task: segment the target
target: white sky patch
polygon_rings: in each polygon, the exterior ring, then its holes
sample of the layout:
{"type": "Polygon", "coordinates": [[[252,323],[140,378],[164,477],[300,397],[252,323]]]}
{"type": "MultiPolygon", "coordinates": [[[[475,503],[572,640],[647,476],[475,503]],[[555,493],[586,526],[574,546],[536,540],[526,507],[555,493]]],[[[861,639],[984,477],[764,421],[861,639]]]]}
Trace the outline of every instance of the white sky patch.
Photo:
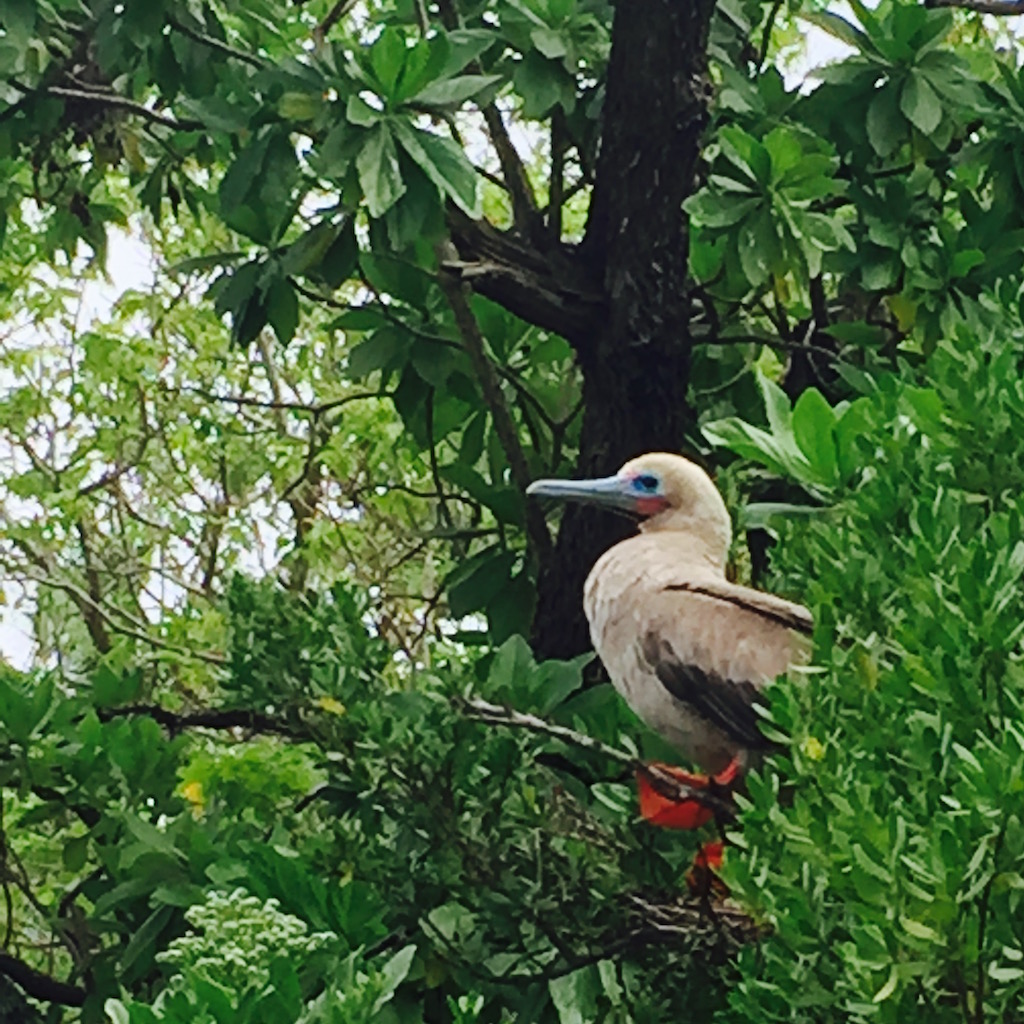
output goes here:
{"type": "MultiPolygon", "coordinates": [[[[153,254],[140,234],[112,227],[109,232],[108,280],[89,280],[82,286],[77,328],[84,331],[91,324],[104,322],[116,302],[125,291],[151,289],[155,279],[153,254]]],[[[10,580],[0,580],[0,657],[17,669],[26,670],[32,667],[37,651],[31,619],[35,587],[10,580]]],[[[14,383],[0,376],[0,389],[14,383]]],[[[30,515],[29,502],[20,502],[26,513],[30,515]]],[[[46,344],[46,339],[39,337],[39,344],[46,344]]]]}

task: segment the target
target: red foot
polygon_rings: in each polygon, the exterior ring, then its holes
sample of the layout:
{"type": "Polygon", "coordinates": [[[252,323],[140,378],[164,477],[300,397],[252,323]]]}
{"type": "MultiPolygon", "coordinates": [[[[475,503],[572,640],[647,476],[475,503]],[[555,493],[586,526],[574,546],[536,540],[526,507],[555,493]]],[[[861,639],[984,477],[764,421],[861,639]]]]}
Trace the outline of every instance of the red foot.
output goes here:
{"type": "Polygon", "coordinates": [[[724,845],[720,840],[704,843],[694,858],[693,864],[686,876],[687,886],[694,895],[712,895],[727,896],[729,890],[716,874],[722,865],[724,845]]]}
{"type": "MultiPolygon", "coordinates": [[[[641,816],[650,823],[659,827],[690,830],[698,828],[712,819],[713,811],[695,799],[678,800],[660,793],[648,773],[641,769],[636,772],[641,816]]],[[[659,763],[652,766],[694,789],[706,788],[713,781],[717,786],[728,787],[734,782],[740,771],[739,763],[734,759],[722,772],[713,777],[691,773],[675,766],[659,763]]]]}

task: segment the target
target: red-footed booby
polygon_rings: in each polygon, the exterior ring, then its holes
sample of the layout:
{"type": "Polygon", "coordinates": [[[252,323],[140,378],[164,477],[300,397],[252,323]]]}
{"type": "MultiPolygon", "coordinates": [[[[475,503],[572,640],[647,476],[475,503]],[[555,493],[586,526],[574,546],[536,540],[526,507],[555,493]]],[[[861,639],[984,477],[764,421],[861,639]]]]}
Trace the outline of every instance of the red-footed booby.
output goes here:
{"type": "MultiPolygon", "coordinates": [[[[812,632],[812,617],[805,607],[776,596],[729,582],[724,574],[732,535],[730,517],[719,491],[701,467],[678,455],[653,452],[630,461],[613,477],[594,480],[539,480],[528,487],[527,494],[600,505],[640,517],[640,533],[613,546],[596,562],[585,583],[584,605],[594,646],[618,692],[644,722],[704,770],[728,782],[771,745],[758,728],[757,704],[764,686],[801,659],[806,645],[800,639],[812,632]]],[[[712,815],[690,801],[674,810],[671,802],[655,793],[640,775],[641,812],[649,821],[675,827],[696,827],[712,815]]],[[[677,771],[678,777],[691,784],[706,785],[708,780],[677,771]]]]}

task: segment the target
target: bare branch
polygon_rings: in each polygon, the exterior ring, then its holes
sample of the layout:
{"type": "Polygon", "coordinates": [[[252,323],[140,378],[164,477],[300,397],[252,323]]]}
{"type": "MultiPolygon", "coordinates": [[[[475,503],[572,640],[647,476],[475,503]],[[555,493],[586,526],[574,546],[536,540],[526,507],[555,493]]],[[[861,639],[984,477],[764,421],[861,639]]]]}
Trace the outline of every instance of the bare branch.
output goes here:
{"type": "Polygon", "coordinates": [[[355,6],[356,0],[338,0],[324,18],[316,27],[313,32],[313,39],[318,49],[322,47],[328,34],[335,24],[355,6]]]}
{"type": "MultiPolygon", "coordinates": [[[[502,391],[498,374],[486,351],[484,339],[469,303],[469,289],[459,278],[442,269],[437,277],[453,311],[460,334],[481,388],[482,395],[491,415],[497,435],[509,464],[513,482],[523,493],[531,481],[532,475],[516,427],[502,391]]],[[[545,518],[537,505],[531,503],[527,505],[526,517],[527,533],[530,544],[541,559],[547,558],[553,549],[545,518]]]]}
{"type": "MultiPolygon", "coordinates": [[[[41,576],[25,572],[23,578],[42,586],[64,591],[73,599],[83,613],[88,609],[94,609],[114,632],[140,641],[150,646],[220,667],[227,662],[221,654],[201,651],[194,651],[160,639],[150,634],[148,624],[132,616],[120,608],[109,609],[96,603],[89,593],[70,581],[57,579],[51,574],[41,576]],[[113,611],[120,618],[114,618],[113,611]]],[[[19,546],[25,548],[18,540],[19,546]]]]}
{"type": "Polygon", "coordinates": [[[268,65],[263,59],[254,54],[237,49],[222,41],[207,35],[172,18],[169,23],[174,30],[203,45],[220,53],[248,64],[258,69],[262,69],[268,65]]]}
{"type": "Polygon", "coordinates": [[[151,122],[178,131],[191,131],[202,130],[205,126],[201,121],[168,118],[138,102],[115,94],[91,90],[75,89],[59,86],[51,86],[43,90],[43,94],[123,110],[138,115],[151,122]]]}
{"type": "Polygon", "coordinates": [[[306,403],[294,401],[274,401],[241,395],[221,395],[199,388],[188,386],[177,388],[166,388],[167,393],[180,393],[193,394],[211,401],[271,410],[280,410],[307,413],[318,416],[355,401],[391,397],[389,392],[381,391],[353,393],[339,398],[318,403],[306,403]]]}
{"type": "Polygon", "coordinates": [[[759,71],[764,67],[771,41],[772,34],[777,17],[782,5],[783,0],[775,0],[767,19],[763,32],[761,43],[757,57],[757,66],[759,71]]]}
{"type": "Polygon", "coordinates": [[[101,721],[109,721],[121,717],[144,716],[149,717],[173,733],[192,728],[225,729],[244,729],[254,733],[275,734],[290,737],[299,735],[295,728],[283,721],[263,713],[244,709],[207,709],[200,711],[179,714],[157,705],[137,704],[96,710],[101,721]]]}
{"type": "Polygon", "coordinates": [[[87,994],[84,988],[64,982],[43,973],[7,953],[0,952],[0,972],[16,984],[28,995],[41,1001],[68,1006],[83,1006],[87,994]]]}
{"type": "Polygon", "coordinates": [[[552,112],[550,135],[551,161],[550,192],[547,229],[552,241],[556,243],[561,240],[562,226],[562,211],[565,200],[564,193],[564,172],[565,156],[568,144],[564,113],[557,105],[552,112]]]}
{"type": "Polygon", "coordinates": [[[498,303],[525,321],[563,336],[576,348],[597,332],[606,315],[607,303],[600,286],[573,246],[546,241],[543,249],[519,240],[513,233],[500,231],[487,223],[473,220],[451,206],[448,212],[449,227],[459,258],[445,260],[444,269],[458,275],[478,293],[498,303]]]}

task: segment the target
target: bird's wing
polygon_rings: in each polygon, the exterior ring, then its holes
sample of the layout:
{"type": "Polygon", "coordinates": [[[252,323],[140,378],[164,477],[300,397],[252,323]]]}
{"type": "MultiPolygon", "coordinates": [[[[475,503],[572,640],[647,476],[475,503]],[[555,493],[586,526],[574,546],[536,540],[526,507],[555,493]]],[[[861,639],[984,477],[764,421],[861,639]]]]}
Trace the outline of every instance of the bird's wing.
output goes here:
{"type": "Polygon", "coordinates": [[[757,726],[760,718],[754,706],[761,701],[760,691],[764,684],[786,670],[798,654],[794,634],[810,634],[812,627],[811,614],[803,607],[780,598],[713,578],[667,583],[649,599],[649,610],[643,617],[639,639],[640,658],[669,693],[745,748],[763,748],[769,745],[757,726]]]}

